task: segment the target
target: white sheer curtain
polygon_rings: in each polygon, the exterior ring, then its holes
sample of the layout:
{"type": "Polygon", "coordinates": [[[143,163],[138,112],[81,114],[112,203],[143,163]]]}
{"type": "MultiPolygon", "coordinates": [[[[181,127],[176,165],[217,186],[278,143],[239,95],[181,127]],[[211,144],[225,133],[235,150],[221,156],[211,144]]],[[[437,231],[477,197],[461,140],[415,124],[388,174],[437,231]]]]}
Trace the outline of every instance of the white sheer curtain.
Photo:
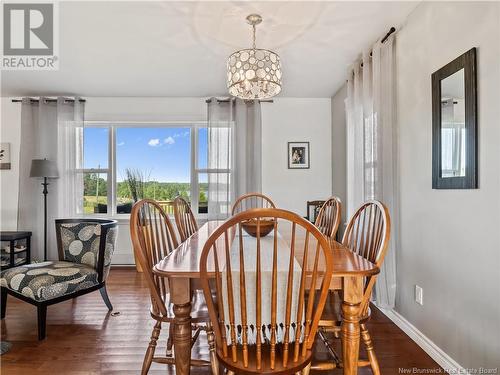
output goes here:
{"type": "Polygon", "coordinates": [[[69,217],[83,213],[83,174],[78,172],[83,168],[83,136],[84,114],[84,103],[77,98],[72,102],[65,101],[63,98],[59,98],[57,105],[58,127],[58,156],[57,160],[60,178],[57,182],[59,186],[59,209],[58,214],[62,217],[69,217]]]}
{"type": "Polygon", "coordinates": [[[83,181],[75,171],[81,167],[82,155],[82,141],[84,104],[76,98],[74,103],[60,97],[56,101],[41,97],[38,102],[27,98],[23,98],[21,113],[21,129],[18,208],[18,229],[32,231],[32,258],[40,261],[43,257],[43,201],[41,180],[29,177],[32,159],[40,159],[45,158],[57,162],[60,179],[49,179],[48,194],[47,226],[48,240],[48,259],[57,259],[57,248],[55,236],[54,220],[59,217],[71,217],[79,213],[80,203],[83,198],[83,181]]]}
{"type": "Polygon", "coordinates": [[[356,63],[349,75],[348,82],[348,97],[346,101],[347,123],[347,160],[348,166],[347,187],[348,191],[347,208],[348,215],[351,216],[359,205],[365,200],[378,199],[388,206],[392,220],[391,240],[386,258],[375,288],[375,298],[378,306],[388,308],[394,307],[396,287],[396,263],[397,225],[398,221],[396,164],[397,160],[395,74],[395,45],[394,36],[390,36],[384,43],[377,42],[370,51],[364,53],[361,61],[356,63]]]}
{"type": "Polygon", "coordinates": [[[261,192],[261,118],[260,105],[259,101],[245,102],[239,99],[219,100],[212,97],[208,102],[208,214],[210,220],[225,219],[230,215],[232,202],[241,195],[250,192],[261,192]]]}

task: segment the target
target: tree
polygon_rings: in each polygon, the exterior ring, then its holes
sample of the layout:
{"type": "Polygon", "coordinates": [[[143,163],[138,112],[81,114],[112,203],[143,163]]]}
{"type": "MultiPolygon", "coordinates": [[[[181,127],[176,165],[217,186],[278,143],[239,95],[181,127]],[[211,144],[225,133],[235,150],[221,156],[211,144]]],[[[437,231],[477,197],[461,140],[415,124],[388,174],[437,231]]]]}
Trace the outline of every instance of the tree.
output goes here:
{"type": "Polygon", "coordinates": [[[85,173],[84,176],[84,196],[107,196],[107,181],[96,173],[85,173]],[[98,186],[98,191],[97,189],[98,186]]]}

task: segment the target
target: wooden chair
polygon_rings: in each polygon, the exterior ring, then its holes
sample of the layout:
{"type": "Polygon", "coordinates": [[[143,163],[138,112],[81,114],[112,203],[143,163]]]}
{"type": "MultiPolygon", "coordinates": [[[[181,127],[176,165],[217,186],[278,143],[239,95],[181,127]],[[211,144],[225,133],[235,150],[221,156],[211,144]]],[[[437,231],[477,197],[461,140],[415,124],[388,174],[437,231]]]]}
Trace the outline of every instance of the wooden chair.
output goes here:
{"type": "Polygon", "coordinates": [[[279,209],[270,208],[247,210],[232,217],[219,227],[206,242],[200,260],[200,275],[215,335],[217,359],[230,373],[245,374],[282,374],[309,373],[313,346],[319,321],[327,296],[332,273],[333,261],[328,241],[313,224],[291,212],[279,209]],[[286,257],[284,269],[289,271],[282,274],[281,282],[286,282],[285,287],[278,290],[277,262],[278,256],[278,229],[284,225],[291,225],[291,240],[285,247],[280,247],[279,251],[290,251],[289,261],[286,257]],[[244,252],[250,252],[255,258],[255,300],[247,302],[244,256],[244,252]],[[245,247],[241,224],[249,220],[257,221],[257,234],[254,245],[245,247]],[[272,276],[269,282],[271,293],[266,295],[262,293],[263,281],[261,260],[272,255],[272,276]],[[260,224],[267,219],[274,219],[274,227],[270,234],[272,240],[267,241],[268,248],[264,247],[260,232],[260,224]],[[238,306],[234,304],[233,282],[239,284],[241,326],[235,325],[235,312],[238,306]],[[278,326],[277,315],[278,295],[286,299],[286,307],[283,307],[284,319],[283,326],[278,326]],[[230,252],[231,248],[239,254],[239,277],[233,275],[230,252]],[[271,322],[262,322],[262,310],[270,306],[271,322]],[[304,246],[296,246],[297,231],[305,232],[304,246]],[[248,337],[250,329],[260,327],[252,331],[255,336],[255,344],[249,344],[248,337]],[[277,329],[282,329],[283,339],[281,344],[277,342],[277,329]],[[296,315],[292,316],[292,298],[297,301],[296,315]],[[294,271],[294,258],[302,265],[301,270],[294,271]],[[247,316],[253,316],[256,322],[254,327],[247,321],[247,316]],[[238,232],[239,240],[234,248],[232,242],[238,232]],[[227,294],[223,292],[223,276],[227,286],[227,294]],[[300,280],[300,284],[293,288],[293,279],[300,280]],[[226,324],[228,324],[230,334],[226,334],[226,324]],[[225,305],[229,312],[224,317],[225,305]],[[236,337],[240,337],[241,342],[237,343],[236,337]],[[303,322],[295,326],[293,322],[303,322]]]}
{"type": "MultiPolygon", "coordinates": [[[[390,216],[387,207],[382,203],[373,199],[362,204],[350,219],[343,237],[342,243],[361,256],[380,267],[382,266],[388,247],[390,237],[391,225],[390,216]]],[[[361,340],[365,344],[368,356],[368,360],[359,360],[359,366],[371,366],[372,371],[375,375],[379,375],[380,371],[378,362],[370,335],[366,325],[370,318],[370,310],[369,306],[373,288],[376,281],[377,275],[365,279],[365,284],[363,298],[361,304],[362,317],[361,322],[361,340]]],[[[341,322],[340,316],[337,316],[333,319],[324,319],[320,321],[320,336],[325,343],[329,351],[335,359],[337,356],[326,339],[324,332],[333,332],[335,337],[339,337],[341,322]]],[[[314,366],[314,369],[325,370],[330,370],[332,367],[327,364],[319,364],[314,366]]],[[[339,312],[340,308],[337,304],[341,303],[340,299],[336,299],[331,302],[338,306],[332,306],[334,311],[339,312]]]]}
{"type": "Polygon", "coordinates": [[[318,215],[315,221],[316,226],[327,238],[331,239],[335,239],[337,232],[341,219],[341,200],[337,197],[334,196],[330,198],[322,205],[318,215]]]}
{"type": "Polygon", "coordinates": [[[7,294],[31,304],[37,307],[38,329],[38,339],[43,340],[46,335],[46,321],[47,307],[94,291],[99,290],[109,312],[113,309],[106,290],[106,281],[111,265],[111,259],[115,248],[117,229],[117,221],[101,219],[56,219],[55,224],[59,260],[47,261],[22,265],[2,271],[0,276],[1,290],[1,319],[5,319],[7,294]]]}
{"type": "Polygon", "coordinates": [[[182,242],[183,242],[199,229],[195,218],[188,202],[179,196],[174,199],[173,205],[174,207],[174,214],[176,226],[182,242]]]}
{"type": "MultiPolygon", "coordinates": [[[[131,237],[136,258],[139,262],[143,270],[143,274],[150,290],[152,304],[150,312],[152,318],[156,320],[149,345],[146,352],[141,373],[147,374],[152,362],[168,364],[175,364],[175,360],[172,356],[173,336],[173,324],[174,318],[173,305],[170,301],[170,294],[167,279],[159,277],[152,272],[152,267],[178,246],[173,226],[161,206],[154,200],[144,199],[134,205],[131,213],[130,224],[131,237]],[[162,323],[169,323],[169,335],[167,343],[166,357],[155,357],[155,351],[161,328],[162,323]]],[[[206,329],[210,347],[213,349],[214,342],[207,309],[202,291],[193,294],[191,303],[193,307],[191,315],[194,333],[192,340],[192,347],[196,341],[201,329],[206,329]],[[196,327],[201,323],[205,323],[205,327],[196,327]]],[[[190,362],[195,366],[208,366],[210,362],[194,359],[190,362]]]]}
{"type": "Polygon", "coordinates": [[[232,208],[232,216],[238,213],[249,209],[256,208],[275,208],[274,202],[268,197],[260,193],[250,193],[241,196],[237,199],[232,208]]]}

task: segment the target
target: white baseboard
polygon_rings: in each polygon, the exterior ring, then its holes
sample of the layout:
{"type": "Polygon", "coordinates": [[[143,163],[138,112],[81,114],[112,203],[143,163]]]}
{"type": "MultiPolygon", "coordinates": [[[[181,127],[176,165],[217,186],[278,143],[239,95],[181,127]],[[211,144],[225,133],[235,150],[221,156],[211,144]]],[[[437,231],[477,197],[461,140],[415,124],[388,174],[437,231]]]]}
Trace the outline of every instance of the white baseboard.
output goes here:
{"type": "Polygon", "coordinates": [[[469,373],[458,363],[446,353],[431,340],[421,332],[401,315],[393,309],[386,309],[378,308],[383,313],[402,330],[437,363],[449,374],[458,374],[469,375],[469,373]]]}
{"type": "Polygon", "coordinates": [[[115,253],[113,256],[112,261],[112,265],[135,265],[135,262],[134,257],[132,253],[127,254],[125,253],[115,253]]]}

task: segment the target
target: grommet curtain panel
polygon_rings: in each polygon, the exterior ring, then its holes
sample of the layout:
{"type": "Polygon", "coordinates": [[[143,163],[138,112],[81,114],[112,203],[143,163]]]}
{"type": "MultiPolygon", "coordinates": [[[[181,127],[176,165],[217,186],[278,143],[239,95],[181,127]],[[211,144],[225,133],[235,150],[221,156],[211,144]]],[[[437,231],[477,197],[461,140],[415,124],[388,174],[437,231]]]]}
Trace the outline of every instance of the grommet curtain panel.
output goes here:
{"type": "Polygon", "coordinates": [[[357,62],[349,73],[347,85],[348,95],[346,102],[347,126],[347,210],[349,218],[365,200],[378,199],[388,206],[392,220],[391,237],[388,252],[376,284],[374,295],[378,306],[385,308],[394,308],[396,289],[396,265],[398,209],[397,204],[397,158],[395,76],[395,40],[393,34],[383,43],[377,42],[370,51],[365,51],[361,60],[357,62]]]}
{"type": "Polygon", "coordinates": [[[262,141],[261,136],[261,110],[259,101],[244,101],[239,99],[219,100],[212,98],[208,102],[208,216],[210,220],[225,219],[229,217],[231,212],[231,206],[238,197],[249,192],[261,192],[262,186],[261,177],[262,173],[261,148],[262,141]]]}
{"type": "Polygon", "coordinates": [[[33,101],[29,98],[23,98],[21,112],[21,122],[18,212],[18,219],[17,224],[18,230],[24,230],[33,231],[32,239],[33,259],[43,260],[43,199],[41,183],[44,179],[30,178],[31,160],[46,158],[57,163],[59,178],[55,179],[49,179],[48,194],[47,224],[48,242],[47,246],[49,259],[57,259],[57,246],[55,236],[55,219],[73,217],[81,213],[83,205],[83,175],[77,172],[83,168],[83,137],[84,103],[75,98],[74,102],[61,97],[54,101],[49,101],[42,96],[38,101],[33,101]]]}

